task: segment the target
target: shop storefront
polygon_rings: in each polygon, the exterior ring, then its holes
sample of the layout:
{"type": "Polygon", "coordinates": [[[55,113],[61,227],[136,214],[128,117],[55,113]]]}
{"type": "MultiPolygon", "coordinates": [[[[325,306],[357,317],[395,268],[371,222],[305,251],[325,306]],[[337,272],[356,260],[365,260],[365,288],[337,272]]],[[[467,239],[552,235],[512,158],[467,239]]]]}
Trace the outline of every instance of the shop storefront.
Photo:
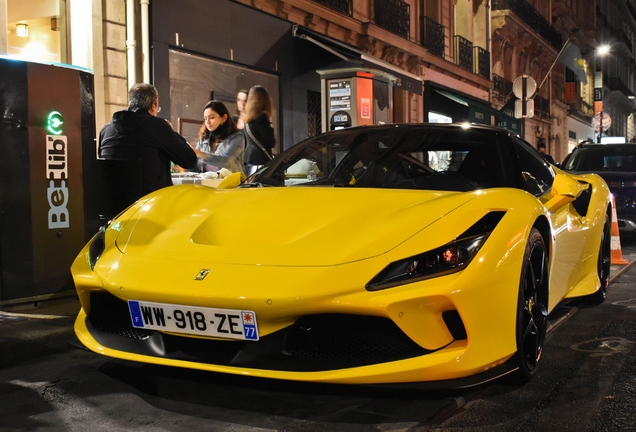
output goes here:
{"type": "Polygon", "coordinates": [[[156,0],[151,3],[151,23],[150,36],[152,51],[152,81],[159,91],[163,115],[170,119],[189,142],[196,141],[196,135],[202,123],[204,105],[211,99],[221,100],[231,113],[237,113],[236,96],[239,90],[246,90],[255,85],[262,85],[269,91],[274,103],[273,126],[277,135],[278,151],[285,135],[282,108],[286,106],[281,89],[290,83],[285,78],[292,72],[291,60],[282,54],[290,49],[291,25],[287,22],[242,5],[225,0],[212,0],[203,5],[195,0],[185,0],[178,2],[166,0],[156,0]],[[191,13],[197,9],[200,13],[191,13]]]}
{"type": "Polygon", "coordinates": [[[422,94],[422,80],[398,67],[371,56],[354,47],[265,13],[228,0],[210,0],[203,5],[195,0],[172,1],[168,0],[154,0],[151,4],[151,33],[153,82],[159,90],[163,112],[173,123],[182,125],[182,133],[191,140],[199,126],[204,104],[212,97],[221,100],[234,112],[236,91],[258,84],[265,86],[273,97],[276,109],[274,123],[279,151],[321,131],[321,109],[322,95],[320,70],[353,67],[379,71],[396,77],[393,89],[394,97],[401,97],[405,94],[422,94]],[[201,13],[193,14],[198,9],[201,13]]]}
{"type": "Polygon", "coordinates": [[[6,23],[7,27],[6,52],[0,53],[15,59],[45,63],[67,63],[68,56],[67,47],[67,2],[56,0],[43,0],[36,2],[30,2],[22,0],[6,0],[6,23]]]}
{"type": "Polygon", "coordinates": [[[461,122],[466,122],[489,125],[495,125],[507,129],[516,134],[521,135],[522,131],[522,124],[521,120],[507,115],[502,112],[495,109],[487,102],[459,92],[431,81],[425,81],[424,86],[424,107],[425,119],[430,122],[440,122],[444,123],[461,122]]]}
{"type": "Polygon", "coordinates": [[[595,133],[590,123],[584,122],[573,117],[569,116],[567,119],[568,136],[567,147],[567,153],[570,153],[577,145],[583,141],[588,140],[594,140],[595,133]]]}
{"type": "MultiPolygon", "coordinates": [[[[275,131],[279,131],[279,74],[267,72],[225,61],[176,49],[169,49],[168,53],[170,85],[169,101],[170,109],[170,115],[180,134],[189,142],[196,142],[198,132],[202,124],[203,106],[211,99],[221,100],[227,106],[231,113],[237,113],[236,104],[236,93],[240,90],[247,90],[254,85],[258,84],[264,86],[272,97],[274,109],[272,117],[272,124],[275,131]]],[[[161,97],[162,103],[167,98],[161,97]]]]}

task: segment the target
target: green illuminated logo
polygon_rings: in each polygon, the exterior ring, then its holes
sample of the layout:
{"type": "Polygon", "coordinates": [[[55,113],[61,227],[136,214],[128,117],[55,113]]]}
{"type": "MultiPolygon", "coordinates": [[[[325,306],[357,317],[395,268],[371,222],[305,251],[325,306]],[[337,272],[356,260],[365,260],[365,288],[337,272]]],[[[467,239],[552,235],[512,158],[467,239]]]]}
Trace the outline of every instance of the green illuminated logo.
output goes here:
{"type": "Polygon", "coordinates": [[[51,134],[55,135],[59,135],[63,132],[60,128],[63,123],[63,118],[60,112],[56,111],[53,111],[48,115],[46,128],[51,134]]]}

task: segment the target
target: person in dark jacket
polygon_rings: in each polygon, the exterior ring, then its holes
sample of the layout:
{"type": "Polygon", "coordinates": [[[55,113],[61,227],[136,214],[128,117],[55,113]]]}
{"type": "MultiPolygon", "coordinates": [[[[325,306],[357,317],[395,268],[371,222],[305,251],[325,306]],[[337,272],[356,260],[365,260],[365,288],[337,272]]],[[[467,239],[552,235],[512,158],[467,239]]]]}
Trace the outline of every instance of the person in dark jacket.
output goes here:
{"type": "Polygon", "coordinates": [[[539,152],[544,160],[549,163],[553,165],[556,165],[555,161],[551,155],[546,151],[546,144],[542,141],[540,141],[537,147],[539,152]]]}
{"type": "Polygon", "coordinates": [[[254,172],[262,165],[272,159],[273,155],[272,150],[276,143],[274,130],[271,124],[271,119],[273,111],[273,105],[271,97],[265,88],[259,85],[252,87],[249,91],[245,110],[246,116],[244,129],[246,141],[246,147],[244,157],[244,162],[246,166],[246,174],[249,176],[254,172]]]}
{"type": "Polygon", "coordinates": [[[142,193],[144,195],[164,187],[172,185],[171,172],[171,162],[186,169],[195,168],[197,163],[197,157],[194,151],[183,137],[173,130],[171,124],[166,120],[156,117],[160,109],[157,89],[152,85],[144,83],[133,84],[129,91],[129,105],[126,110],[115,112],[110,123],[103,127],[99,136],[98,157],[106,159],[139,159],[141,163],[142,193]]]}

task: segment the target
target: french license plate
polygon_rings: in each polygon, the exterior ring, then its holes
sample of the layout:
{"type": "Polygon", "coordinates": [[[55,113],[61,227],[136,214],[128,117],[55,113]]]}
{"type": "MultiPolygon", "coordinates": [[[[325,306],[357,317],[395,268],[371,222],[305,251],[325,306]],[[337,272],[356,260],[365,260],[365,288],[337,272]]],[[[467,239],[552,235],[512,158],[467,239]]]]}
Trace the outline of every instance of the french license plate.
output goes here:
{"type": "Polygon", "coordinates": [[[133,326],[139,328],[157,330],[196,335],[245,340],[259,340],[258,330],[255,313],[251,311],[198,307],[129,300],[128,304],[133,326]]]}

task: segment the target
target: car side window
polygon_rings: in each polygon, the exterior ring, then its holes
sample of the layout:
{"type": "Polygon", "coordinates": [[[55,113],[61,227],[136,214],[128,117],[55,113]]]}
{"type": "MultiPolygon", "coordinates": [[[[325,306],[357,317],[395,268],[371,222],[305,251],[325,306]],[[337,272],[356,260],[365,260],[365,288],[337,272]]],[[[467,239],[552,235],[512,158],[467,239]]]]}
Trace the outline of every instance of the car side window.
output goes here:
{"type": "Polygon", "coordinates": [[[512,137],[514,153],[516,154],[519,165],[521,177],[521,188],[536,196],[540,196],[550,189],[554,180],[554,172],[544,161],[538,152],[528,143],[516,137],[512,137]]]}

